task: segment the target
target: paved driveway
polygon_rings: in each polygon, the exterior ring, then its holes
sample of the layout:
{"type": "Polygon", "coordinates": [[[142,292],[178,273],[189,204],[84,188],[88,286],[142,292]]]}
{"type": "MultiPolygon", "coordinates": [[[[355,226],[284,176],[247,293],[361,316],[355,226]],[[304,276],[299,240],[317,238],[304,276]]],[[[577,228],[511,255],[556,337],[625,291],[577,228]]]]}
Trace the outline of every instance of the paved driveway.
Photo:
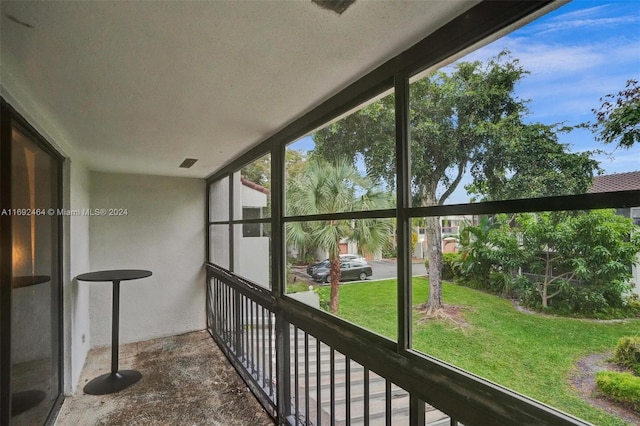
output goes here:
{"type": "MultiPolygon", "coordinates": [[[[379,280],[396,278],[397,274],[397,265],[396,260],[376,260],[368,261],[372,268],[373,274],[368,280],[379,280]]],[[[412,265],[412,276],[423,276],[428,274],[423,261],[415,261],[412,265]]],[[[304,268],[294,268],[292,271],[297,278],[295,279],[312,284],[317,284],[304,272],[304,268]]]]}
{"type": "MultiPolygon", "coordinates": [[[[374,274],[368,279],[372,280],[396,278],[397,274],[397,264],[395,260],[384,260],[368,261],[371,266],[374,274]]],[[[423,261],[412,263],[412,276],[425,276],[427,272],[423,261]]]]}

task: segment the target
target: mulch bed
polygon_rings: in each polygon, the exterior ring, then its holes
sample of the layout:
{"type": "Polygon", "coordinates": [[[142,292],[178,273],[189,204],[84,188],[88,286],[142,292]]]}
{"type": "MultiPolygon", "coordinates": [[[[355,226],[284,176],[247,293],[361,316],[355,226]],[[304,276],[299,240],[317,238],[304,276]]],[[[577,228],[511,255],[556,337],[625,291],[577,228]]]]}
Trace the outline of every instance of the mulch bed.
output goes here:
{"type": "Polygon", "coordinates": [[[596,386],[595,379],[596,373],[603,370],[616,371],[627,371],[615,364],[608,361],[612,355],[612,351],[607,353],[593,354],[581,359],[575,364],[575,368],[569,378],[569,383],[576,389],[580,396],[590,404],[597,407],[630,423],[640,425],[640,415],[632,410],[621,405],[607,398],[598,391],[596,386]]]}

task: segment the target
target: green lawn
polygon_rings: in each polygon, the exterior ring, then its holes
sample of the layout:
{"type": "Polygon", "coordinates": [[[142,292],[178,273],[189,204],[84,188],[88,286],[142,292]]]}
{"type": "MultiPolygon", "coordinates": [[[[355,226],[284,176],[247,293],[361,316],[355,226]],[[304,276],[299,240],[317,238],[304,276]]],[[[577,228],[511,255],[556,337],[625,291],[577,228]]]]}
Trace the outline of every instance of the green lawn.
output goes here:
{"type": "MultiPolygon", "coordinates": [[[[598,425],[623,425],[627,423],[584,402],[568,383],[568,377],[578,359],[589,354],[612,350],[620,337],[640,334],[640,319],[610,323],[527,314],[517,311],[509,301],[472,289],[445,283],[443,289],[444,303],[465,307],[463,314],[470,327],[461,329],[445,323],[431,321],[418,324],[419,315],[414,312],[413,331],[414,348],[598,425]]],[[[340,291],[340,316],[352,322],[396,340],[396,286],[395,279],[375,282],[342,285],[340,291]]],[[[414,304],[425,301],[428,293],[428,280],[414,277],[413,296],[414,304]]],[[[328,299],[328,286],[320,289],[321,297],[328,299]]]]}

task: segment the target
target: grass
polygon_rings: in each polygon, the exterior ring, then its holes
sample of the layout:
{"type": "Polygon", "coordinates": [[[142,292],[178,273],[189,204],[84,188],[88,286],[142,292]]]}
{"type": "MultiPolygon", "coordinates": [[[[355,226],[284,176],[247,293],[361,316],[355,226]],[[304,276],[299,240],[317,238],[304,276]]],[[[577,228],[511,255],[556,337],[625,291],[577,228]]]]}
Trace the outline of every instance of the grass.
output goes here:
{"type": "MultiPolygon", "coordinates": [[[[640,320],[627,320],[623,322],[601,322],[589,320],[544,316],[519,312],[507,300],[469,288],[443,283],[444,303],[466,307],[462,311],[469,328],[459,328],[446,323],[431,321],[419,323],[419,313],[413,312],[413,348],[450,363],[597,425],[627,425],[623,420],[590,405],[581,398],[568,382],[576,361],[586,355],[613,350],[621,337],[638,335],[640,331],[640,320]]],[[[341,286],[339,316],[366,328],[396,340],[397,297],[395,280],[381,281],[341,286]]],[[[414,278],[412,290],[414,305],[426,300],[428,292],[428,279],[414,278]]],[[[328,298],[328,288],[320,288],[321,298],[328,298]]]]}
{"type": "MultiPolygon", "coordinates": [[[[297,282],[295,283],[289,283],[287,286],[287,294],[302,292],[308,291],[310,286],[308,283],[302,282],[297,282]]],[[[312,285],[312,287],[316,288],[318,286],[316,285],[312,285]]]]}

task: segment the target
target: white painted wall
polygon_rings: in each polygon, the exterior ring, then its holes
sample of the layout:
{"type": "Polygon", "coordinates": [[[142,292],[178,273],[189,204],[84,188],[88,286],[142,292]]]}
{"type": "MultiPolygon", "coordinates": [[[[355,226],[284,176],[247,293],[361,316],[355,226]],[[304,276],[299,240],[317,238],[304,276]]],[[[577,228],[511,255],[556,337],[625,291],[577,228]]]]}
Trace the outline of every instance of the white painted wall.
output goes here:
{"type": "MultiPolygon", "coordinates": [[[[65,280],[64,304],[65,314],[65,394],[75,393],[80,375],[90,348],[90,289],[84,283],[80,283],[74,278],[80,274],[90,271],[89,222],[90,216],[68,216],[64,218],[65,238],[65,252],[68,264],[65,280]]],[[[68,203],[65,196],[65,206],[72,210],[90,208],[90,173],[80,160],[72,160],[66,162],[65,169],[65,192],[68,188],[68,203]]]]}
{"type": "MultiPolygon", "coordinates": [[[[147,269],[153,272],[152,277],[121,283],[120,326],[120,343],[145,340],[162,336],[173,335],[205,328],[205,278],[203,264],[205,257],[204,225],[205,211],[205,181],[200,179],[91,172],[91,209],[110,208],[127,209],[127,216],[91,216],[90,221],[90,261],[92,270],[119,269],[147,269]]],[[[79,285],[89,286],[91,293],[91,347],[111,345],[111,283],[83,283],[79,285]]]]}

